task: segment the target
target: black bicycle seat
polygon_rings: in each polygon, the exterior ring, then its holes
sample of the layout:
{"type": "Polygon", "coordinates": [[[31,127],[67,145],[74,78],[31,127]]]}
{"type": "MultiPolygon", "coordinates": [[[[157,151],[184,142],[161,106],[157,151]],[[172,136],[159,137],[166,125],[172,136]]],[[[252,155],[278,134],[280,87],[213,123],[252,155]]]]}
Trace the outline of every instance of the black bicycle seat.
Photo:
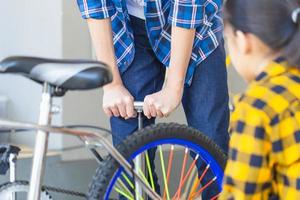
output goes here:
{"type": "Polygon", "coordinates": [[[9,57],[1,61],[0,66],[0,73],[8,73],[19,74],[29,78],[37,82],[41,83],[46,82],[53,86],[56,86],[63,89],[68,90],[84,90],[97,88],[109,83],[112,79],[111,73],[109,71],[107,66],[103,63],[95,61],[81,60],[71,60],[51,59],[32,57],[9,57]]]}

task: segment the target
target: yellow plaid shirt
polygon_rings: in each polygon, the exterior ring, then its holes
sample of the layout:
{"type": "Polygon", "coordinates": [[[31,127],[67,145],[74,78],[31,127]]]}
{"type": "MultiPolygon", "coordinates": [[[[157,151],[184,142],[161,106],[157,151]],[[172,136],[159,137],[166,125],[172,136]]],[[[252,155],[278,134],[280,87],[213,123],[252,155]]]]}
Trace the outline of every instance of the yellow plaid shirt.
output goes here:
{"type": "Polygon", "coordinates": [[[287,63],[279,63],[273,62],[267,66],[265,71],[258,76],[249,86],[246,92],[235,100],[235,110],[232,114],[230,132],[232,133],[230,144],[229,158],[225,172],[223,191],[219,199],[233,199],[237,200],[250,199],[256,200],[269,199],[300,200],[300,70],[287,66],[287,63]]]}

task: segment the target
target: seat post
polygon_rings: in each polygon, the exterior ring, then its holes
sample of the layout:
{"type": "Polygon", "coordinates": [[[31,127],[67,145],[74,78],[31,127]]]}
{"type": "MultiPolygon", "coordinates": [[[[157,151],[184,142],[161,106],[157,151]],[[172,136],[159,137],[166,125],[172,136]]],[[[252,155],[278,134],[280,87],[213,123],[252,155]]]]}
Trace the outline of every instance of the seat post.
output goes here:
{"type": "MultiPolygon", "coordinates": [[[[31,175],[29,192],[27,198],[27,200],[40,200],[40,195],[41,187],[43,179],[45,165],[45,161],[48,144],[48,140],[49,134],[48,132],[38,131],[37,131],[34,151],[33,158],[31,175]]],[[[52,93],[52,89],[53,89],[48,83],[44,83],[43,88],[39,114],[39,122],[38,120],[39,125],[49,125],[51,120],[51,115],[52,93]]]]}

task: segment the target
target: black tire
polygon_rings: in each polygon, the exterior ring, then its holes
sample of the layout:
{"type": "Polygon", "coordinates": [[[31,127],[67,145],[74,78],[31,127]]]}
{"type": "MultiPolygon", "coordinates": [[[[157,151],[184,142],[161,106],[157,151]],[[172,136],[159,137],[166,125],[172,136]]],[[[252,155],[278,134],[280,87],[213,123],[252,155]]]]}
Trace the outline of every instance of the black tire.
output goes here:
{"type": "MultiPolygon", "coordinates": [[[[172,138],[183,139],[194,143],[195,144],[200,146],[208,151],[215,159],[224,171],[227,159],[226,156],[218,146],[214,143],[206,136],[197,130],[193,128],[187,126],[174,123],[169,123],[167,124],[160,124],[149,126],[141,130],[137,131],[127,138],[122,144],[117,147],[118,151],[127,159],[136,151],[141,147],[147,144],[158,140],[172,138]]],[[[118,169],[119,165],[115,159],[109,155],[98,167],[93,177],[92,183],[90,185],[88,193],[88,200],[103,200],[105,197],[106,191],[114,175],[118,169]]]]}

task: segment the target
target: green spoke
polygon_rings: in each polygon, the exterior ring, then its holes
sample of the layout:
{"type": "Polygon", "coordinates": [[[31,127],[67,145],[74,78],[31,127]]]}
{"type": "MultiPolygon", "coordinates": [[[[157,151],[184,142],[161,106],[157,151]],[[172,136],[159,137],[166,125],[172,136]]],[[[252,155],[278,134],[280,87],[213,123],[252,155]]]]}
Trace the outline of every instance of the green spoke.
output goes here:
{"type": "Polygon", "coordinates": [[[166,175],[164,160],[163,155],[162,148],[163,147],[159,146],[160,156],[161,164],[163,175],[164,183],[166,191],[167,199],[168,200],[170,199],[170,197],[169,193],[167,180],[166,175]]]}
{"type": "MultiPolygon", "coordinates": [[[[132,189],[134,189],[135,188],[132,182],[131,181],[124,172],[122,174],[123,178],[124,178],[131,188],[132,189]]],[[[138,195],[138,196],[140,200],[144,200],[142,196],[140,195],[138,195]]],[[[146,183],[148,183],[147,180],[146,183]]],[[[131,191],[130,194],[132,194],[131,191]]],[[[120,178],[119,180],[121,181],[120,178]]],[[[124,184],[123,181],[122,183],[124,184]]],[[[125,185],[124,186],[127,188],[125,185]]]]}
{"type": "Polygon", "coordinates": [[[146,184],[149,185],[149,183],[146,177],[141,169],[138,169],[138,171],[140,175],[143,179],[146,184]]]}
{"type": "Polygon", "coordinates": [[[152,170],[150,164],[149,155],[148,157],[148,152],[147,151],[145,152],[146,162],[147,166],[149,175],[150,176],[151,186],[154,191],[155,191],[154,180],[153,179],[152,170]]]}
{"type": "Polygon", "coordinates": [[[130,196],[119,188],[115,187],[115,191],[120,194],[124,196],[125,197],[130,200],[134,200],[135,199],[131,196],[130,196]]]}
{"type": "Polygon", "coordinates": [[[132,182],[131,181],[124,172],[122,174],[123,178],[124,178],[131,188],[132,189],[134,189],[134,186],[132,182]]]}
{"type": "Polygon", "coordinates": [[[118,179],[118,183],[122,186],[122,188],[126,190],[126,192],[128,195],[133,197],[133,194],[129,191],[128,187],[124,184],[122,180],[118,179]]]}

